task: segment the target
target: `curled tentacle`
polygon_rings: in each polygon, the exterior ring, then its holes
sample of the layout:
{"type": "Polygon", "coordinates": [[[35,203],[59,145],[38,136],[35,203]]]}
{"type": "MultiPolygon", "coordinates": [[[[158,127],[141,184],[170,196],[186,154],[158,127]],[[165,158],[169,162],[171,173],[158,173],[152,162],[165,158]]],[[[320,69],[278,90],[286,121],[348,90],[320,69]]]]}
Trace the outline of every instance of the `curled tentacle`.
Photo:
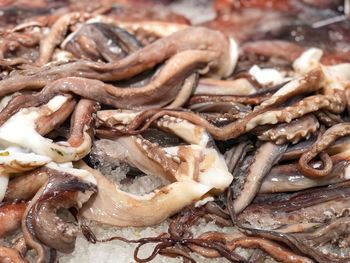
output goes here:
{"type": "Polygon", "coordinates": [[[259,193],[272,193],[285,192],[298,191],[314,187],[321,186],[329,185],[346,181],[349,177],[350,170],[348,166],[348,162],[345,160],[336,160],[336,158],[332,158],[333,166],[332,170],[327,176],[320,178],[311,178],[306,176],[301,173],[296,163],[291,164],[279,165],[272,168],[270,172],[265,178],[260,188],[259,193]]]}
{"type": "Polygon", "coordinates": [[[308,152],[302,154],[299,160],[299,168],[303,174],[312,177],[322,177],[328,175],[332,169],[333,164],[328,155],[324,152],[335,140],[339,138],[350,134],[350,125],[347,123],[341,123],[332,127],[325,132],[316,142],[308,152]],[[323,164],[321,169],[312,167],[308,164],[319,154],[323,164]]]}

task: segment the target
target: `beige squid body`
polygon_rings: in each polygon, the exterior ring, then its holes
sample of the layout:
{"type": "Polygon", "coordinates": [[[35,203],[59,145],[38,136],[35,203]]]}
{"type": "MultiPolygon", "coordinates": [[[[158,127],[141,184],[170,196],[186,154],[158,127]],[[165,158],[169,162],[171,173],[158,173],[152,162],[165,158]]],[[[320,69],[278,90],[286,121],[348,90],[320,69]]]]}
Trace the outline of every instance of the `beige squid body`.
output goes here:
{"type": "MultiPolygon", "coordinates": [[[[142,196],[135,195],[122,191],[99,172],[79,162],[77,167],[90,171],[96,178],[99,192],[83,206],[81,212],[84,217],[98,222],[116,226],[150,226],[158,224],[170,216],[178,212],[186,206],[194,203],[214,194],[224,191],[231,184],[232,176],[229,172],[223,157],[216,149],[208,146],[210,138],[203,128],[181,119],[170,117],[164,117],[157,122],[157,127],[170,132],[185,140],[188,145],[179,145],[171,147],[162,147],[153,144],[139,136],[124,136],[109,142],[120,148],[118,151],[129,164],[138,168],[146,174],[152,174],[164,178],[171,183],[150,193],[142,196]]],[[[110,123],[123,124],[128,123],[138,115],[131,111],[98,112],[99,121],[108,119],[110,123]]]]}
{"type": "Polygon", "coordinates": [[[110,182],[107,178],[97,171],[87,166],[83,165],[78,167],[89,171],[96,177],[98,188],[98,194],[86,203],[81,210],[84,217],[102,223],[121,227],[130,226],[149,226],[157,224],[161,222],[187,205],[198,199],[210,190],[210,187],[193,181],[176,182],[164,187],[149,194],[141,196],[133,195],[118,189],[114,183],[110,182]]]}
{"type": "Polygon", "coordinates": [[[181,146],[166,149],[166,151],[172,154],[178,154],[182,160],[175,174],[176,180],[172,183],[145,195],[140,196],[131,194],[120,190],[117,186],[100,173],[85,165],[81,165],[77,167],[91,172],[96,178],[98,187],[98,192],[96,196],[92,198],[83,206],[82,215],[86,218],[103,223],[116,226],[149,226],[157,224],[184,208],[184,207],[202,199],[207,194],[211,192],[221,192],[230,184],[232,178],[223,159],[217,153],[215,149],[204,149],[198,146],[181,146]]]}

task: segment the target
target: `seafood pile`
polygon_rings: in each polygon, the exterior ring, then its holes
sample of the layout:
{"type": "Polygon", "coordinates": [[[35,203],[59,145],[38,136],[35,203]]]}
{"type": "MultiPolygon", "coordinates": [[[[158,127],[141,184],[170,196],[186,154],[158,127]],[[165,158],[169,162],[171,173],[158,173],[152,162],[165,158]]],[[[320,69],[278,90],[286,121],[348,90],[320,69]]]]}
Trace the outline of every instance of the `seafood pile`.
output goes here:
{"type": "Polygon", "coordinates": [[[254,1],[217,0],[212,3],[216,16],[210,20],[193,25],[190,19],[171,11],[172,1],[107,0],[99,1],[84,1],[8,0],[0,5],[0,262],[56,262],[58,253],[73,253],[78,234],[82,234],[91,244],[115,240],[136,244],[134,259],[137,263],[152,261],[159,255],[179,258],[185,262],[195,262],[194,254],[207,258],[224,258],[230,262],[264,262],[272,259],[276,262],[296,263],[323,262],[350,262],[350,162],[350,1],[307,0],[274,0],[254,1]],[[160,224],[169,219],[168,230],[155,236],[132,239],[123,236],[99,237],[90,227],[91,222],[112,227],[152,227],[160,224]],[[146,176],[159,178],[152,188],[146,187],[142,193],[131,193],[125,186],[146,176]],[[218,230],[195,235],[191,229],[204,220],[219,225],[218,230]],[[115,178],[102,166],[106,165],[128,170],[124,179],[115,178]],[[140,248],[151,243],[155,247],[147,258],[139,257],[140,248]],[[249,251],[243,255],[237,248],[249,251]]]}

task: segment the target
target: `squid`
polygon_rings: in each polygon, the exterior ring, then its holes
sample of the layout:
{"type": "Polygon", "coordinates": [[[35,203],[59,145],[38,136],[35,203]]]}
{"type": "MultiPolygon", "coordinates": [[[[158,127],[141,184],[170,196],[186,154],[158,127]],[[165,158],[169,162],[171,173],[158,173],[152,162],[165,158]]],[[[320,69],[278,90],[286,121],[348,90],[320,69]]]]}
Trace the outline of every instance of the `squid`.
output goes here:
{"type": "Polygon", "coordinates": [[[26,245],[35,250],[37,254],[36,262],[50,262],[55,260],[56,256],[56,250],[66,253],[71,253],[74,249],[75,241],[78,231],[77,226],[72,223],[65,221],[57,216],[57,212],[59,208],[67,209],[72,207],[79,208],[97,191],[95,178],[91,174],[86,171],[73,168],[52,163],[41,169],[47,174],[46,181],[27,206],[21,221],[22,230],[26,245]]]}
{"type": "MultiPolygon", "coordinates": [[[[72,62],[54,66],[48,65],[39,70],[29,71],[29,75],[10,77],[0,81],[0,95],[5,95],[9,93],[29,88],[35,88],[40,89],[46,85],[42,92],[47,94],[39,94],[29,101],[34,101],[41,97],[47,100],[51,90],[58,92],[77,92],[73,87],[80,85],[84,85],[90,88],[78,89],[85,94],[78,94],[90,97],[102,93],[99,97],[103,99],[103,103],[117,105],[126,100],[132,96],[158,101],[160,94],[167,94],[171,92],[172,101],[178,92],[174,86],[180,86],[185,79],[195,72],[218,78],[229,76],[233,71],[238,58],[238,47],[235,41],[216,31],[198,27],[188,27],[156,41],[130,54],[124,58],[110,63],[104,63],[85,61],[72,62]],[[149,83],[141,87],[126,89],[103,83],[102,81],[116,81],[131,78],[164,62],[164,65],[149,83]],[[198,39],[204,42],[198,45],[198,39]]],[[[130,108],[138,103],[142,106],[146,102],[130,100],[130,108]]]]}
{"type": "MultiPolygon", "coordinates": [[[[122,191],[100,174],[83,164],[77,166],[96,175],[99,192],[96,197],[87,203],[80,212],[86,218],[100,222],[118,226],[147,226],[157,224],[195,201],[199,201],[206,195],[221,192],[230,184],[232,177],[222,156],[214,149],[207,145],[210,138],[203,128],[180,119],[168,118],[158,121],[158,126],[162,129],[175,134],[189,144],[169,147],[160,147],[157,143],[153,143],[139,136],[128,136],[115,139],[113,134],[99,133],[98,136],[114,140],[115,148],[120,155],[113,155],[120,160],[125,161],[145,173],[159,176],[171,183],[144,196],[135,196],[122,191]],[[156,206],[158,213],[153,213],[156,206]]],[[[123,113],[115,112],[113,117],[117,120],[123,118],[123,113]]],[[[125,118],[123,122],[129,122],[125,118]]]]}

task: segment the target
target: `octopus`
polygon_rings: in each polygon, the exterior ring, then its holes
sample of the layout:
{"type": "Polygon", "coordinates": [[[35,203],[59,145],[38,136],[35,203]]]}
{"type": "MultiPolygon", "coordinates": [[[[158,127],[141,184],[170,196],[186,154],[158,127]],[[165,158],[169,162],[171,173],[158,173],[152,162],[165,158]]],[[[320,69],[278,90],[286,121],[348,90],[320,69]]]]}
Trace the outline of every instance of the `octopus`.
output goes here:
{"type": "Polygon", "coordinates": [[[159,255],[182,258],[186,262],[196,262],[194,254],[210,259],[224,258],[231,262],[262,262],[268,258],[284,263],[350,262],[349,218],[350,138],[349,113],[350,106],[349,1],[253,1],[213,0],[213,7],[217,14],[212,20],[198,25],[191,24],[191,20],[170,11],[169,1],[142,1],[134,0],[89,2],[85,1],[55,1],[22,1],[0,3],[3,13],[0,20],[0,261],[49,263],[59,261],[59,255],[74,253],[78,235],[93,243],[102,243],[117,240],[135,245],[134,262],[150,262],[159,255]],[[158,235],[133,239],[117,235],[103,238],[89,226],[107,225],[112,228],[151,227],[168,221],[168,229],[158,235]],[[193,231],[208,222],[218,225],[217,231],[193,231]],[[139,252],[146,244],[155,246],[149,256],[141,257],[139,252]],[[150,185],[144,183],[149,179],[156,183],[150,185]]]}

